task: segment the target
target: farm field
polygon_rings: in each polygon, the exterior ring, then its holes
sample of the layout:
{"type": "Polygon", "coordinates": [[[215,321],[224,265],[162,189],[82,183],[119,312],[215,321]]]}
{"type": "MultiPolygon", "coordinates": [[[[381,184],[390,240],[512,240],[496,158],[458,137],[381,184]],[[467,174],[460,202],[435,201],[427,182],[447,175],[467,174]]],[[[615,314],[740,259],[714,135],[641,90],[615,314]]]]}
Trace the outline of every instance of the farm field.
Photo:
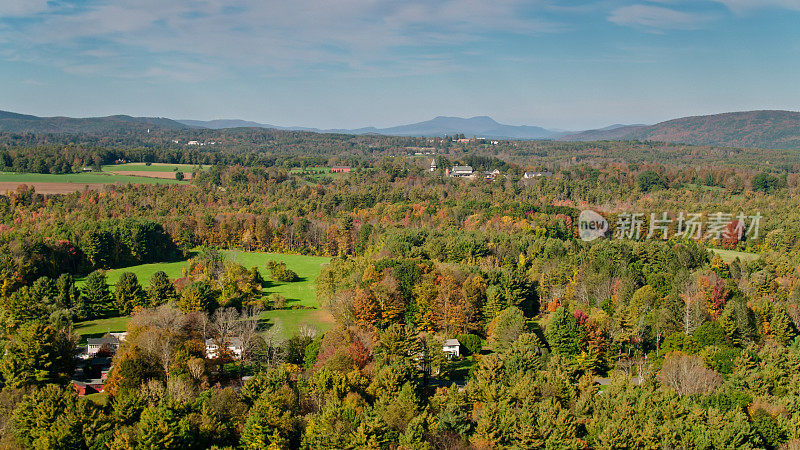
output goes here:
{"type": "Polygon", "coordinates": [[[203,170],[208,168],[208,166],[195,165],[189,164],[175,164],[153,163],[149,165],[145,163],[125,163],[121,164],[102,165],[102,170],[106,172],[131,171],[158,172],[169,172],[182,171],[185,173],[190,173],[194,170],[199,169],[203,170]]]}
{"type": "Polygon", "coordinates": [[[31,184],[38,183],[75,183],[82,184],[99,183],[103,184],[118,183],[131,183],[135,184],[150,183],[180,183],[176,180],[163,180],[101,172],[94,172],[67,174],[50,174],[28,173],[0,172],[0,182],[11,182],[31,184]]]}
{"type": "Polygon", "coordinates": [[[174,174],[169,178],[161,178],[137,176],[104,172],[94,172],[67,174],[50,174],[28,173],[0,172],[0,193],[15,190],[21,185],[32,186],[38,194],[65,194],[90,189],[99,189],[108,184],[166,184],[187,183],[174,180],[174,174]]]}
{"type": "MultiPolygon", "coordinates": [[[[263,292],[265,296],[275,293],[285,296],[289,308],[300,306],[314,309],[289,309],[265,311],[261,315],[271,326],[280,323],[283,336],[289,337],[295,334],[299,326],[305,323],[314,326],[319,332],[329,329],[333,321],[329,313],[319,308],[315,291],[315,281],[321,270],[322,266],[328,262],[329,258],[312,256],[226,250],[221,252],[230,260],[248,267],[257,266],[266,281],[263,292]],[[270,260],[282,261],[300,277],[299,281],[288,283],[277,282],[270,280],[266,264],[270,260]]],[[[148,286],[150,277],[157,271],[163,271],[173,280],[182,276],[182,269],[188,265],[186,261],[148,264],[106,271],[108,282],[113,287],[124,272],[134,272],[144,288],[148,286]]],[[[75,324],[75,331],[82,336],[124,330],[127,324],[128,317],[121,317],[82,322],[75,324]]],[[[85,278],[78,278],[75,283],[80,288],[85,282],[85,278]]]]}
{"type": "Polygon", "coordinates": [[[100,337],[107,333],[125,331],[129,318],[127,317],[116,317],[112,318],[109,318],[78,322],[74,324],[74,331],[81,337],[81,341],[85,341],[88,337],[100,337]]]}
{"type": "Polygon", "coordinates": [[[175,179],[176,172],[183,172],[185,181],[192,179],[192,172],[199,170],[204,170],[203,166],[187,164],[170,164],[154,163],[147,165],[144,163],[126,163],[122,164],[107,165],[102,167],[102,171],[121,175],[143,177],[162,179],[175,179]]]}
{"type": "Polygon", "coordinates": [[[0,194],[17,190],[21,185],[25,185],[34,187],[35,192],[41,194],[66,194],[86,190],[99,190],[108,185],[108,183],[63,183],[37,182],[33,183],[29,182],[0,182],[0,194]]]}

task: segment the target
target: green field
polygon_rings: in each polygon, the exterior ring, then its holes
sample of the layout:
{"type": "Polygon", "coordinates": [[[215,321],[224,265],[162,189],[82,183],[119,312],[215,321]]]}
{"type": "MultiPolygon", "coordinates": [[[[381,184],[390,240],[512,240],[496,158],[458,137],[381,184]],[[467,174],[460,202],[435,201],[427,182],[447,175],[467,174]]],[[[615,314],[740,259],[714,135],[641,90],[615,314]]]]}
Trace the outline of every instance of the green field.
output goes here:
{"type": "MultiPolygon", "coordinates": [[[[328,313],[320,309],[316,299],[315,281],[321,270],[322,266],[328,262],[330,258],[310,256],[227,250],[221,251],[227,259],[249,267],[256,266],[267,281],[263,290],[265,296],[276,292],[287,299],[287,308],[302,307],[315,309],[290,309],[266,311],[261,314],[271,326],[280,322],[284,337],[294,335],[300,325],[304,323],[310,324],[320,331],[326,331],[332,325],[332,319],[328,313]],[[266,264],[270,260],[282,261],[300,277],[299,281],[287,283],[275,282],[270,279],[266,264]]],[[[173,280],[182,276],[182,269],[188,265],[186,261],[165,263],[147,264],[106,271],[109,284],[114,285],[124,272],[134,272],[143,286],[147,287],[151,276],[156,272],[162,270],[173,280]]],[[[82,322],[75,325],[75,331],[82,336],[115,331],[124,331],[127,324],[127,317],[82,322]]],[[[80,288],[85,282],[85,278],[78,278],[75,283],[80,288]]]]}
{"type": "MultiPolygon", "coordinates": [[[[119,269],[114,269],[106,271],[108,283],[112,286],[116,284],[121,276],[123,272],[132,272],[136,274],[139,281],[144,287],[148,287],[150,279],[155,272],[164,271],[172,280],[182,277],[182,269],[187,266],[187,261],[179,261],[177,262],[146,264],[119,269]]],[[[85,277],[76,279],[76,285],[81,288],[85,282],[85,277]]]]}
{"type": "Polygon", "coordinates": [[[732,250],[720,249],[710,249],[711,252],[718,254],[725,263],[729,263],[733,261],[738,257],[742,262],[748,262],[757,260],[760,256],[757,254],[744,252],[732,250]]]}
{"type": "Polygon", "coordinates": [[[100,319],[75,323],[74,327],[74,331],[80,336],[82,341],[90,337],[101,337],[110,332],[118,332],[125,331],[129,318],[127,317],[113,317],[115,318],[100,319]]]}
{"type": "Polygon", "coordinates": [[[209,167],[189,164],[176,164],[154,163],[147,165],[144,163],[125,163],[123,164],[102,165],[102,170],[107,172],[116,171],[136,171],[159,172],[172,172],[181,171],[185,173],[190,173],[198,169],[203,170],[209,167]]]}
{"type": "Polygon", "coordinates": [[[128,183],[135,184],[169,184],[182,183],[173,179],[163,179],[124,175],[100,172],[92,172],[68,174],[46,174],[30,173],[0,172],[0,182],[33,183],[65,183],[88,184],[100,183],[104,184],[119,183],[124,184],[128,183]]]}

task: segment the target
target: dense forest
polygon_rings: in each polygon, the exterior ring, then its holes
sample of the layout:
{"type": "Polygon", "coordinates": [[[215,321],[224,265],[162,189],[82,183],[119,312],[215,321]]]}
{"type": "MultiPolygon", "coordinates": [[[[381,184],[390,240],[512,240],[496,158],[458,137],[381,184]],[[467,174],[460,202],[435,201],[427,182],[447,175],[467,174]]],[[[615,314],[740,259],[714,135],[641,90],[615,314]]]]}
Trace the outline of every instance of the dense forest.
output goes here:
{"type": "MultiPolygon", "coordinates": [[[[61,195],[42,195],[26,185],[0,196],[0,383],[0,446],[11,448],[385,448],[408,449],[578,448],[796,448],[800,443],[800,227],[796,210],[800,179],[796,155],[788,151],[727,149],[646,142],[453,142],[449,139],[330,135],[255,129],[157,131],[129,136],[0,135],[0,171],[65,173],[118,160],[212,165],[183,185],[118,185],[61,195]],[[325,333],[309,328],[285,340],[258,321],[259,310],[281,307],[279,298],[262,299],[260,271],[225,259],[222,249],[330,256],[316,283],[316,297],[336,322],[325,333]],[[79,395],[71,382],[78,363],[76,326],[86,320],[131,316],[119,349],[100,348],[111,360],[103,402],[79,395]],[[149,281],[125,273],[112,289],[105,275],[108,269],[189,259],[180,279],[156,272],[149,281]],[[589,242],[580,238],[580,213],[591,208],[610,223],[606,237],[589,242]],[[494,180],[446,178],[442,169],[459,163],[501,172],[494,180]],[[342,165],[354,168],[347,174],[312,176],[290,168],[342,165]],[[696,213],[706,227],[692,235],[677,216],[696,213]],[[641,213],[641,234],[626,233],[625,217],[641,213]],[[728,217],[715,234],[709,224],[716,213],[728,217]],[[461,347],[457,356],[443,351],[454,338],[461,347]],[[530,170],[548,170],[547,176],[524,178],[530,170]],[[209,143],[203,146],[182,145],[188,138],[209,143]],[[238,354],[224,349],[236,338],[238,354]],[[751,231],[756,213],[760,219],[758,234],[751,231]],[[209,340],[220,350],[210,355],[209,340]]],[[[290,268],[276,263],[268,267],[272,280],[297,280],[290,268]]]]}

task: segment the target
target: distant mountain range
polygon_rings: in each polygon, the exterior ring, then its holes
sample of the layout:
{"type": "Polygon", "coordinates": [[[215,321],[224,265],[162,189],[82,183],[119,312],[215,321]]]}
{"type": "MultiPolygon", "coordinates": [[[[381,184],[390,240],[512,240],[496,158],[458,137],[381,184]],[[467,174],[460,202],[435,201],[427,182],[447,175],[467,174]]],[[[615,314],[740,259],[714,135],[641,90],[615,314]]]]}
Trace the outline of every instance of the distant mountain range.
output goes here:
{"type": "Polygon", "coordinates": [[[687,117],[671,120],[648,126],[639,125],[619,127],[609,130],[598,130],[586,131],[561,137],[561,139],[586,141],[599,140],[646,140],[672,142],[700,145],[706,145],[753,148],[800,149],[800,112],[769,110],[763,110],[687,117]]]}
{"type": "Polygon", "coordinates": [[[502,124],[486,116],[466,118],[440,116],[428,121],[386,128],[369,127],[354,129],[323,129],[304,127],[284,127],[235,119],[225,119],[206,121],[145,117],[134,117],[123,115],[89,118],[43,117],[0,111],[0,131],[19,133],[130,133],[150,130],[185,130],[195,128],[219,129],[249,127],[328,133],[393,135],[398,136],[438,136],[462,134],[493,139],[514,139],[521,140],[548,139],[569,141],[622,140],[645,140],[716,146],[786,149],[800,149],[800,112],[784,111],[751,111],[687,117],[667,121],[652,125],[628,125],[618,124],[599,129],[576,132],[565,132],[533,126],[515,126],[502,124]]]}
{"type": "Polygon", "coordinates": [[[82,118],[56,117],[41,117],[10,112],[0,111],[0,131],[18,133],[102,133],[106,132],[125,133],[145,131],[149,129],[188,129],[188,126],[173,120],[165,118],[141,117],[133,117],[125,115],[118,115],[102,117],[82,118]]]}
{"type": "Polygon", "coordinates": [[[374,134],[400,136],[421,136],[425,137],[463,134],[470,137],[476,136],[499,139],[519,139],[523,140],[538,139],[549,139],[563,135],[563,132],[556,131],[534,126],[514,126],[501,124],[486,116],[481,116],[466,118],[440,116],[430,120],[417,123],[386,128],[367,127],[355,129],[324,129],[301,127],[283,127],[240,120],[214,120],[210,121],[182,120],[177,121],[190,126],[216,129],[236,127],[254,127],[332,133],[355,134],[374,134]]]}

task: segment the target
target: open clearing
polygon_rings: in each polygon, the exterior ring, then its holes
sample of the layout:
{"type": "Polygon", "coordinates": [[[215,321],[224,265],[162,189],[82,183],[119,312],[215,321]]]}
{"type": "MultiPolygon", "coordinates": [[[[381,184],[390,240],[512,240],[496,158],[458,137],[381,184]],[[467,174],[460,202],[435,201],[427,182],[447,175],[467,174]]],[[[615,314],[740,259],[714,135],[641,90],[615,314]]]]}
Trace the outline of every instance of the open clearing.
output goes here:
{"type": "Polygon", "coordinates": [[[160,164],[154,163],[148,166],[143,163],[125,163],[127,164],[109,165],[103,166],[101,172],[86,172],[67,174],[49,174],[6,172],[0,172],[0,193],[16,190],[20,185],[32,186],[38,194],[63,194],[87,190],[97,190],[108,184],[170,184],[187,183],[193,171],[202,170],[208,167],[188,164],[160,164]],[[175,174],[178,170],[184,173],[184,181],[175,180],[175,174]]]}
{"type": "Polygon", "coordinates": [[[0,172],[0,192],[15,190],[21,185],[32,186],[38,194],[61,194],[93,189],[101,189],[105,184],[171,184],[186,183],[174,179],[174,173],[170,179],[127,175],[104,172],[91,172],[68,174],[50,174],[28,173],[0,172]]]}
{"type": "Polygon", "coordinates": [[[102,167],[102,171],[121,175],[130,176],[145,177],[161,179],[175,179],[175,173],[181,171],[184,175],[184,180],[190,180],[192,177],[192,172],[205,170],[209,166],[205,166],[186,164],[173,164],[153,163],[149,165],[142,163],[126,163],[122,164],[106,165],[102,167]]]}
{"type": "Polygon", "coordinates": [[[760,255],[752,253],[737,251],[733,250],[719,249],[710,249],[711,252],[718,254],[725,263],[730,263],[738,257],[742,262],[747,262],[754,261],[758,259],[760,255]]]}
{"type": "Polygon", "coordinates": [[[103,165],[101,170],[108,172],[130,171],[147,172],[172,172],[181,171],[188,174],[196,170],[205,170],[210,166],[204,166],[188,164],[176,164],[154,163],[148,165],[145,163],[125,163],[121,164],[103,165]]]}
{"type": "MultiPolygon", "coordinates": [[[[111,172],[119,175],[126,175],[130,176],[143,177],[163,179],[175,179],[175,172],[163,172],[141,171],[115,171],[111,172]]],[[[189,180],[192,178],[190,173],[184,173],[184,180],[189,180]]]]}
{"type": "MultiPolygon", "coordinates": [[[[266,281],[263,291],[264,297],[276,292],[287,299],[287,309],[264,311],[261,316],[271,326],[279,325],[283,337],[292,337],[301,325],[308,324],[323,333],[333,325],[333,318],[328,312],[320,308],[316,298],[315,281],[322,268],[330,259],[326,257],[226,250],[221,252],[229,259],[250,268],[256,265],[266,281]],[[282,261],[300,277],[299,281],[289,283],[275,282],[270,279],[266,264],[270,260],[282,261]],[[290,309],[300,307],[306,309],[290,309]]],[[[183,276],[182,269],[187,266],[186,260],[177,262],[147,264],[118,269],[113,269],[106,272],[109,284],[114,286],[124,272],[134,272],[144,288],[149,285],[149,280],[156,271],[163,271],[173,280],[183,276]]],[[[127,325],[128,317],[113,318],[82,322],[75,325],[75,331],[81,336],[101,334],[116,331],[124,331],[127,325]]],[[[81,288],[85,282],[84,278],[76,279],[76,285],[81,288]]]]}

